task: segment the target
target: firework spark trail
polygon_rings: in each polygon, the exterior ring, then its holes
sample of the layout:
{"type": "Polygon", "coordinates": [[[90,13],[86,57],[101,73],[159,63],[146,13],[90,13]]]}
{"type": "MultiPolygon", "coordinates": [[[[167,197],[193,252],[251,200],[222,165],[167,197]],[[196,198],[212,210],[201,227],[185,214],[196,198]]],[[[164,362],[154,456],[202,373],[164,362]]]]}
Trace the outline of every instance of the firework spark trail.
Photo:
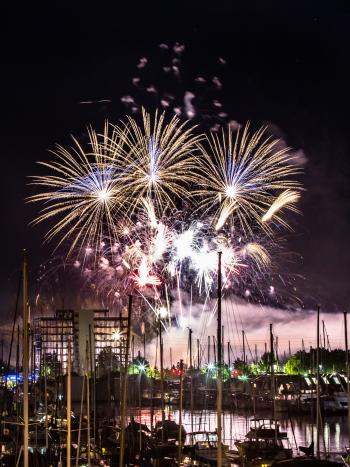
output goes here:
{"type": "Polygon", "coordinates": [[[141,200],[144,206],[150,221],[152,227],[155,228],[157,227],[157,219],[155,213],[154,206],[152,202],[149,198],[141,198],[141,200]]]}
{"type": "Polygon", "coordinates": [[[162,260],[165,253],[168,249],[170,245],[171,240],[171,236],[168,231],[168,227],[161,223],[157,224],[157,231],[152,240],[152,244],[151,248],[150,255],[152,259],[152,263],[156,263],[162,260]]]}
{"type": "Polygon", "coordinates": [[[257,243],[249,243],[242,248],[242,253],[243,257],[249,256],[254,259],[258,267],[266,268],[270,265],[271,261],[270,255],[268,253],[265,248],[257,243]]]}
{"type": "MultiPolygon", "coordinates": [[[[185,230],[183,224],[178,225],[172,218],[163,216],[163,222],[159,222],[156,229],[152,228],[151,221],[133,224],[129,224],[129,234],[118,244],[113,244],[110,248],[107,240],[105,247],[98,246],[99,261],[97,271],[92,280],[101,284],[97,289],[106,290],[108,286],[119,294],[130,286],[130,281],[139,288],[158,285],[162,283],[176,289],[180,299],[182,289],[193,282],[197,285],[196,294],[209,293],[217,275],[217,251],[223,251],[223,276],[225,288],[231,288],[238,280],[245,282],[241,275],[242,271],[249,266],[250,277],[257,271],[267,270],[267,251],[257,243],[242,244],[242,239],[224,235],[223,231],[219,236],[205,224],[196,222],[196,229],[193,223],[185,230]]],[[[108,295],[113,296],[112,290],[108,295]]],[[[95,270],[92,263],[91,269],[95,270]]]]}
{"type": "Polygon", "coordinates": [[[230,215],[233,213],[237,205],[235,201],[233,202],[232,202],[225,200],[219,212],[218,220],[217,221],[215,226],[215,230],[218,231],[222,229],[230,215]]]}
{"type": "MultiPolygon", "coordinates": [[[[276,214],[280,210],[285,207],[295,212],[299,212],[298,211],[295,206],[296,202],[298,202],[300,198],[300,194],[299,192],[287,189],[280,194],[273,202],[267,211],[263,216],[261,220],[262,222],[266,222],[271,220],[276,214]]],[[[284,225],[285,223],[282,218],[278,218],[278,221],[284,225]]]]}
{"type": "Polygon", "coordinates": [[[135,283],[138,287],[142,288],[148,286],[156,286],[161,284],[160,279],[156,275],[152,274],[150,266],[148,263],[148,258],[144,255],[143,255],[139,264],[138,273],[133,273],[131,278],[135,283]]]}
{"type": "MultiPolygon", "coordinates": [[[[120,243],[114,243],[111,247],[109,241],[96,246],[95,250],[89,247],[92,262],[89,266],[85,260],[77,261],[76,267],[85,269],[90,267],[91,279],[101,291],[105,291],[110,287],[109,296],[113,296],[113,290],[119,294],[126,290],[131,281],[138,287],[155,286],[154,282],[168,284],[178,290],[181,298],[181,289],[194,280],[199,296],[203,291],[207,295],[210,291],[217,274],[217,251],[222,251],[223,255],[222,259],[224,288],[229,288],[238,281],[238,277],[249,264],[249,275],[250,281],[257,271],[266,270],[268,265],[268,253],[264,247],[257,243],[249,243],[244,245],[241,238],[226,236],[222,231],[219,236],[214,230],[210,230],[206,224],[196,222],[196,229],[193,224],[185,230],[183,225],[176,225],[181,232],[176,232],[176,226],[171,218],[163,217],[164,223],[158,223],[157,228],[153,228],[150,221],[136,224],[129,223],[128,235],[124,237],[120,243]],[[98,266],[94,274],[94,256],[98,256],[98,266]]],[[[244,283],[244,279],[240,276],[239,280],[244,283]]]]}
{"type": "Polygon", "coordinates": [[[174,260],[180,262],[187,258],[191,257],[193,253],[194,243],[195,236],[196,232],[191,226],[189,229],[183,231],[175,236],[173,243],[174,249],[174,260]]]}
{"type": "Polygon", "coordinates": [[[203,285],[206,291],[210,290],[211,286],[213,282],[212,274],[215,270],[217,259],[217,255],[215,251],[210,251],[208,245],[203,245],[201,249],[197,251],[192,254],[191,262],[191,266],[197,273],[196,283],[201,294],[203,285]]]}

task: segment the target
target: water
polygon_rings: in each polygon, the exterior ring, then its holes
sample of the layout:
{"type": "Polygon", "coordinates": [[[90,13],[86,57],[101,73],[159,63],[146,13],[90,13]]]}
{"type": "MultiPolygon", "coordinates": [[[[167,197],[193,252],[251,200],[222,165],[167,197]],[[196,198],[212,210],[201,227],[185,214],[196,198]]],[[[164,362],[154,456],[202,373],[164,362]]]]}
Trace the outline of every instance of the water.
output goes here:
{"type": "MultiPolygon", "coordinates": [[[[346,415],[334,415],[324,417],[321,433],[320,450],[327,453],[338,453],[343,452],[345,447],[348,446],[348,428],[346,415]]],[[[289,440],[295,454],[298,446],[309,446],[313,438],[316,442],[316,427],[312,424],[311,417],[304,414],[299,416],[294,414],[289,417],[287,414],[279,414],[278,419],[281,431],[287,431],[289,440]]],[[[235,440],[242,439],[250,428],[250,421],[253,416],[242,413],[223,411],[223,440],[231,449],[235,449],[235,440]]],[[[216,427],[216,412],[212,410],[193,411],[193,431],[215,431],[216,427]]],[[[136,421],[140,421],[150,427],[151,423],[151,412],[149,408],[142,407],[142,408],[129,409],[128,416],[134,415],[136,421]]],[[[182,422],[187,432],[191,432],[191,413],[188,411],[183,411],[182,418],[182,422]]],[[[166,409],[166,418],[170,417],[177,422],[179,421],[179,411],[168,407],[166,409]]],[[[161,413],[159,408],[155,408],[153,414],[153,424],[161,420],[161,413]]],[[[264,413],[260,418],[268,418],[269,413],[264,413]]]]}

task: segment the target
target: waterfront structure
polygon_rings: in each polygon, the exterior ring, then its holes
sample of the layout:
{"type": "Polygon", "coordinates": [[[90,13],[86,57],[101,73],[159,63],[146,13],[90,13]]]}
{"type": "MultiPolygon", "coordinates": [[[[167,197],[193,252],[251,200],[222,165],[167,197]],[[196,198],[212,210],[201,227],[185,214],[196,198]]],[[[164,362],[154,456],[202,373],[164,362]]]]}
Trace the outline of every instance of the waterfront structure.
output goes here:
{"type": "Polygon", "coordinates": [[[121,312],[119,316],[111,316],[108,309],[94,309],[70,310],[56,310],[54,316],[39,317],[35,320],[34,331],[33,359],[36,363],[36,368],[40,368],[45,356],[45,361],[51,364],[51,371],[66,373],[68,353],[68,341],[72,346],[72,369],[77,375],[82,375],[86,366],[86,349],[89,349],[89,360],[93,366],[101,351],[106,350],[118,356],[119,360],[122,364],[125,353],[125,339],[127,327],[127,319],[121,312]]]}

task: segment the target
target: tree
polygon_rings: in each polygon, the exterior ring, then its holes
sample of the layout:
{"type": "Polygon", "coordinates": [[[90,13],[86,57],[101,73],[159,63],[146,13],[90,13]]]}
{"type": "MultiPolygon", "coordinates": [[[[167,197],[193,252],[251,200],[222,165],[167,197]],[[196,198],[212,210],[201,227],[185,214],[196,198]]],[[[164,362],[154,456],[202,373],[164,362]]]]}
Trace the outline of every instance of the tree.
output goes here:
{"type": "Polygon", "coordinates": [[[292,356],[291,356],[286,363],[284,367],[284,370],[286,374],[291,375],[296,375],[301,373],[302,369],[301,365],[301,361],[297,354],[292,356]]]}
{"type": "Polygon", "coordinates": [[[233,366],[234,370],[239,370],[240,373],[247,373],[248,369],[248,365],[242,360],[238,358],[234,361],[233,366]]]}
{"type": "Polygon", "coordinates": [[[104,371],[117,371],[119,368],[119,361],[118,357],[115,352],[114,352],[112,347],[109,346],[102,349],[99,353],[97,359],[97,365],[99,370],[103,372],[104,371]]]}
{"type": "Polygon", "coordinates": [[[268,352],[264,352],[261,357],[257,365],[258,372],[261,373],[268,373],[270,370],[270,353],[268,352]]]}
{"type": "MultiPolygon", "coordinates": [[[[299,351],[288,360],[285,366],[285,372],[288,374],[298,374],[303,373],[316,372],[317,350],[312,348],[309,352],[299,351]]],[[[320,365],[320,369],[321,373],[346,372],[346,359],[345,350],[340,349],[329,350],[321,347],[319,351],[320,365]]]]}

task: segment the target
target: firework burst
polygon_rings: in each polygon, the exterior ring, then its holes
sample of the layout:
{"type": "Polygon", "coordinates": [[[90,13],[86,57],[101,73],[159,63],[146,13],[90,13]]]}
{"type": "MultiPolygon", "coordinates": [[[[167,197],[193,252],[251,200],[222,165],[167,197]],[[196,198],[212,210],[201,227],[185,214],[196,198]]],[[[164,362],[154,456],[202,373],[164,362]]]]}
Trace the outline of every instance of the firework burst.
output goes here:
{"type": "Polygon", "coordinates": [[[235,135],[230,131],[210,135],[205,142],[189,128],[174,117],[166,124],[164,114],[156,113],[153,118],[144,111],[141,125],[129,117],[126,124],[115,126],[106,124],[103,134],[89,130],[89,146],[86,152],[76,139],[71,149],[57,148],[54,162],[41,164],[52,171],[51,175],[34,177],[32,182],[44,191],[29,198],[31,202],[44,202],[45,206],[34,223],[58,219],[46,236],[47,241],[59,237],[58,246],[67,242],[75,269],[80,269],[86,282],[96,294],[113,303],[131,290],[148,299],[160,299],[160,284],[171,290],[193,290],[193,294],[208,296],[216,279],[218,264],[217,260],[218,252],[222,252],[222,269],[225,290],[230,289],[237,293],[254,288],[261,278],[265,279],[273,262],[272,234],[274,225],[287,225],[279,212],[285,208],[295,211],[301,187],[291,178],[298,172],[286,150],[277,150],[277,141],[264,137],[264,128],[251,133],[248,125],[235,135]]]}
{"type": "Polygon", "coordinates": [[[57,220],[55,224],[48,232],[45,237],[47,241],[59,237],[58,246],[68,239],[70,244],[69,254],[78,246],[79,251],[83,246],[88,247],[101,242],[106,232],[109,238],[114,239],[116,234],[114,226],[117,207],[123,205],[124,199],[121,187],[121,177],[118,171],[118,166],[122,151],[121,142],[114,133],[112,137],[114,142],[113,149],[105,142],[110,141],[108,124],[106,124],[103,135],[99,135],[92,129],[88,129],[89,144],[86,152],[76,138],[72,138],[74,144],[69,150],[59,145],[52,153],[56,159],[50,162],[39,162],[39,164],[50,170],[53,174],[32,177],[32,184],[45,190],[28,198],[28,202],[44,202],[45,206],[39,216],[32,222],[36,224],[45,221],[57,220]]]}
{"type": "MultiPolygon", "coordinates": [[[[123,139],[123,147],[125,156],[124,163],[124,171],[126,175],[125,186],[125,196],[133,200],[131,207],[132,212],[150,199],[154,201],[155,208],[161,211],[167,205],[174,206],[176,200],[190,198],[189,185],[195,182],[197,174],[194,155],[198,150],[198,144],[203,137],[192,134],[194,128],[188,127],[187,122],[180,124],[179,119],[174,116],[167,125],[165,121],[165,114],[156,112],[154,118],[143,110],[142,115],[142,122],[140,126],[137,121],[129,117],[127,123],[121,127],[114,127],[115,132],[123,139]]],[[[111,142],[112,152],[114,152],[114,138],[111,142]]]]}
{"type": "Polygon", "coordinates": [[[250,233],[258,223],[260,229],[269,230],[268,224],[261,221],[262,217],[274,202],[281,190],[292,190],[297,194],[300,189],[298,183],[291,178],[298,173],[298,169],[292,162],[292,158],[286,149],[280,150],[276,149],[278,141],[264,136],[265,127],[251,133],[247,124],[243,130],[239,130],[235,136],[230,129],[220,134],[211,133],[203,150],[204,154],[199,161],[202,174],[200,181],[201,187],[198,191],[200,209],[214,213],[216,231],[221,230],[229,219],[239,224],[243,231],[250,233]]]}

